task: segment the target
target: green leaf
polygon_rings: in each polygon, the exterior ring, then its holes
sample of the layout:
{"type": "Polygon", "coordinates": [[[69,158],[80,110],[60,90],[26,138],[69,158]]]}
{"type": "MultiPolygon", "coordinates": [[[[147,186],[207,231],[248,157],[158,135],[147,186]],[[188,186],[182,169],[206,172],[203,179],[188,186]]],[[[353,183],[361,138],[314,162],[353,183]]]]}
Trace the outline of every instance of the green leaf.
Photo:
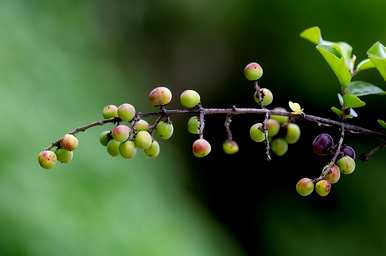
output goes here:
{"type": "Polygon", "coordinates": [[[312,27],[305,30],[300,34],[300,38],[301,37],[315,44],[319,44],[322,40],[320,28],[316,26],[314,27],[312,27]]]}
{"type": "Polygon", "coordinates": [[[341,94],[340,93],[336,94],[338,95],[338,99],[341,106],[343,106],[343,98],[341,94]]]}
{"type": "Polygon", "coordinates": [[[358,72],[369,69],[374,68],[375,68],[375,66],[373,62],[369,59],[365,59],[363,60],[359,63],[358,64],[356,68],[357,73],[358,72]]]}
{"type": "Polygon", "coordinates": [[[358,96],[350,94],[343,95],[344,103],[345,108],[357,108],[362,107],[366,105],[367,104],[358,97],[358,96]]]}
{"type": "Polygon", "coordinates": [[[335,42],[337,43],[333,43],[331,46],[339,52],[340,56],[337,57],[343,57],[344,60],[347,67],[351,72],[353,69],[355,58],[352,57],[352,46],[345,42],[335,42]]]}
{"type": "Polygon", "coordinates": [[[350,83],[347,88],[349,93],[353,95],[360,96],[370,95],[377,94],[386,94],[386,92],[380,88],[370,83],[362,81],[354,81],[350,83]]]}
{"type": "Polygon", "coordinates": [[[386,129],[386,122],[384,120],[378,119],[377,121],[379,125],[380,125],[384,128],[386,129]]]}
{"type": "Polygon", "coordinates": [[[327,45],[320,44],[316,46],[316,47],[321,54],[329,65],[337,77],[339,81],[342,86],[347,86],[350,82],[352,77],[348,67],[346,65],[345,61],[343,57],[338,57],[339,53],[336,49],[332,47],[327,45]]]}
{"type": "Polygon", "coordinates": [[[341,110],[336,107],[332,106],[334,107],[331,107],[332,112],[334,112],[338,117],[342,117],[343,113],[341,110]]]}
{"type": "Polygon", "coordinates": [[[379,42],[376,42],[367,52],[367,54],[369,58],[373,63],[381,75],[384,79],[386,82],[386,50],[384,46],[379,42]]]}

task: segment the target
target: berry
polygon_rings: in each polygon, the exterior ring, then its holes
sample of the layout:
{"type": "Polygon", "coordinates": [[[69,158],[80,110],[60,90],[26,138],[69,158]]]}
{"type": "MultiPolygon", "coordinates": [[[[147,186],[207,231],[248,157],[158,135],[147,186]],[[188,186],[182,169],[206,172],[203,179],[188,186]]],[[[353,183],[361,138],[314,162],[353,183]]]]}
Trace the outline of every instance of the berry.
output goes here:
{"type": "Polygon", "coordinates": [[[146,131],[149,129],[149,123],[145,120],[141,119],[137,121],[134,125],[134,127],[133,127],[136,132],[143,130],[146,131]]]}
{"type": "Polygon", "coordinates": [[[321,180],[316,183],[315,188],[316,193],[323,197],[328,195],[330,193],[331,189],[331,183],[326,180],[321,180]]]}
{"type": "Polygon", "coordinates": [[[344,156],[348,156],[355,160],[356,156],[355,150],[351,147],[346,145],[345,144],[341,150],[341,152],[344,156]]]}
{"type": "Polygon", "coordinates": [[[292,144],[294,144],[299,140],[301,133],[300,127],[296,124],[292,123],[289,123],[287,126],[287,131],[285,139],[286,139],[287,143],[292,144]]]}
{"type": "Polygon", "coordinates": [[[166,105],[170,102],[172,98],[172,94],[170,90],[168,88],[164,87],[156,87],[150,92],[148,98],[149,96],[150,103],[154,106],[161,106],[166,105]]]}
{"type": "Polygon", "coordinates": [[[253,125],[252,125],[250,129],[250,136],[253,141],[258,142],[263,142],[265,139],[265,135],[262,129],[263,128],[263,124],[261,123],[257,123],[253,125]]]}
{"type": "Polygon", "coordinates": [[[60,142],[60,147],[65,149],[69,151],[72,151],[78,147],[79,143],[78,139],[73,135],[71,134],[65,134],[61,141],[60,142]]]}
{"type": "Polygon", "coordinates": [[[239,151],[239,147],[237,143],[235,141],[231,140],[226,140],[223,144],[223,149],[226,154],[234,154],[238,152],[239,151]]]}
{"type": "Polygon", "coordinates": [[[186,108],[193,108],[196,106],[200,103],[200,96],[196,91],[192,90],[185,90],[185,91],[181,93],[180,98],[181,105],[186,108]]]}
{"type": "Polygon", "coordinates": [[[273,137],[278,134],[280,130],[280,126],[279,122],[273,119],[269,119],[268,118],[267,123],[268,136],[272,138],[273,137]]]}
{"type": "Polygon", "coordinates": [[[312,180],[308,178],[303,178],[299,180],[296,185],[296,191],[302,196],[307,196],[311,194],[313,192],[314,188],[314,184],[312,180]]]}
{"type": "Polygon", "coordinates": [[[118,117],[118,110],[117,106],[113,105],[108,105],[103,108],[103,116],[106,120],[107,119],[118,117]]]}
{"type": "Polygon", "coordinates": [[[287,152],[288,148],[288,144],[285,139],[279,138],[277,138],[273,140],[271,144],[272,152],[276,154],[278,156],[282,156],[287,152]]]}
{"type": "Polygon", "coordinates": [[[62,163],[66,163],[70,162],[73,158],[73,152],[60,148],[56,150],[55,153],[58,161],[62,163]]]}
{"type": "Polygon", "coordinates": [[[114,157],[119,155],[120,151],[119,153],[119,148],[121,143],[120,142],[113,139],[111,140],[107,143],[106,149],[107,147],[107,152],[112,156],[114,157]]]}
{"type": "Polygon", "coordinates": [[[203,157],[207,156],[210,152],[211,150],[211,146],[208,141],[207,141],[204,139],[197,139],[192,145],[192,151],[194,155],[194,156],[199,157],[203,157]]]}
{"type": "MultiPolygon", "coordinates": [[[[332,184],[334,184],[338,182],[340,178],[340,170],[338,166],[334,164],[334,166],[333,164],[328,172],[325,176],[325,180],[326,180],[332,184]]],[[[328,165],[326,166],[325,166],[323,171],[330,166],[328,165]]]]}
{"type": "Polygon", "coordinates": [[[132,141],[129,140],[124,142],[119,145],[119,151],[121,156],[128,159],[133,158],[136,154],[137,150],[133,141],[132,141]]]}
{"type": "Polygon", "coordinates": [[[193,116],[189,118],[187,125],[187,129],[189,133],[195,134],[199,134],[200,124],[199,118],[197,116],[193,116]]]}
{"type": "MultiPolygon", "coordinates": [[[[273,101],[273,96],[272,92],[269,89],[265,88],[261,88],[260,91],[262,99],[262,104],[263,106],[267,106],[271,104],[273,101]]],[[[258,96],[256,91],[254,94],[254,100],[259,104],[261,104],[259,98],[259,94],[258,96]]]]}
{"type": "Polygon", "coordinates": [[[43,150],[45,151],[41,151],[38,155],[38,161],[41,167],[47,169],[51,169],[56,164],[57,160],[56,154],[54,152],[47,150],[43,150]]]}
{"type": "Polygon", "coordinates": [[[118,114],[119,118],[123,121],[130,121],[134,118],[136,111],[135,112],[135,107],[130,104],[126,103],[124,103],[118,107],[118,114]]]}
{"type": "MultiPolygon", "coordinates": [[[[277,121],[281,124],[284,124],[288,122],[289,118],[288,116],[275,115],[271,115],[271,118],[277,121]]],[[[274,111],[287,112],[286,109],[279,107],[277,107],[272,110],[274,111]]]]}
{"type": "Polygon", "coordinates": [[[263,74],[263,70],[261,66],[257,63],[253,62],[254,63],[249,63],[244,69],[244,74],[247,80],[251,81],[255,81],[262,77],[263,74]]]}
{"type": "Polygon", "coordinates": [[[340,167],[340,171],[344,174],[351,174],[355,169],[356,165],[354,159],[349,156],[344,156],[337,161],[337,165],[340,167]]]}
{"type": "Polygon", "coordinates": [[[167,140],[171,138],[173,134],[174,128],[172,124],[173,123],[161,121],[156,125],[156,129],[155,131],[158,137],[164,140],[167,140]]]}
{"type": "Polygon", "coordinates": [[[150,147],[144,150],[144,153],[148,156],[154,158],[158,156],[160,152],[160,147],[158,142],[154,140],[153,141],[150,147]]]}
{"type": "Polygon", "coordinates": [[[139,131],[136,135],[134,139],[135,145],[138,148],[145,149],[149,148],[152,144],[153,139],[149,132],[145,131],[139,131]]]}
{"type": "Polygon", "coordinates": [[[109,141],[111,138],[111,131],[105,131],[100,134],[100,139],[99,139],[101,144],[104,146],[106,146],[109,141]]]}
{"type": "Polygon", "coordinates": [[[114,127],[112,131],[112,138],[117,141],[122,142],[128,139],[128,138],[130,134],[130,128],[128,126],[124,125],[119,125],[115,127],[114,127]]]}
{"type": "Polygon", "coordinates": [[[333,139],[330,135],[326,133],[322,133],[317,136],[312,143],[313,151],[316,155],[323,156],[327,155],[331,152],[330,151],[334,145],[333,139]]]}

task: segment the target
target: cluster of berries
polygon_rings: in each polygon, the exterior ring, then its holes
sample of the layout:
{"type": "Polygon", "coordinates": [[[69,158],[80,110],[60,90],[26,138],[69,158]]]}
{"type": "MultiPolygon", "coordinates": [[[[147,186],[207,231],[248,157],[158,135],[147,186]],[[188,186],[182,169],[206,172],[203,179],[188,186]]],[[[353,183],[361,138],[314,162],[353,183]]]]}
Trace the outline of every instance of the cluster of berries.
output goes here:
{"type": "MultiPolygon", "coordinates": [[[[337,161],[330,163],[323,168],[322,173],[320,177],[315,179],[305,178],[301,178],[296,185],[296,189],[299,194],[303,196],[307,196],[311,194],[315,190],[318,195],[322,196],[326,196],[330,193],[332,185],[338,182],[340,178],[341,174],[350,174],[354,172],[356,164],[355,163],[356,154],[354,149],[347,145],[342,145],[339,153],[337,161]]],[[[337,147],[334,143],[332,136],[326,133],[322,133],[317,136],[312,143],[313,151],[316,155],[324,157],[334,155],[337,149],[337,147]]]]}

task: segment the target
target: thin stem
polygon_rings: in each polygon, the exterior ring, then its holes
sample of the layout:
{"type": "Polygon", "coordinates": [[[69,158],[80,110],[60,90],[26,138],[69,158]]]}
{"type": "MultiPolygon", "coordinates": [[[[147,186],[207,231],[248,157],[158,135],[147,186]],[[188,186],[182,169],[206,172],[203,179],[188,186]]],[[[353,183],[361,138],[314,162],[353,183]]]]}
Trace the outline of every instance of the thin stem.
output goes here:
{"type": "Polygon", "coordinates": [[[233,137],[232,132],[230,128],[230,125],[232,121],[231,116],[232,115],[227,115],[225,121],[225,123],[224,124],[227,136],[227,140],[231,140],[229,141],[233,140],[233,137]]]}
{"type": "Polygon", "coordinates": [[[374,155],[374,154],[380,150],[384,149],[385,147],[386,149],[386,142],[382,142],[382,143],[372,149],[368,152],[364,154],[361,154],[360,159],[363,161],[368,161],[370,157],[374,155]]]}
{"type": "MultiPolygon", "coordinates": [[[[268,131],[267,122],[269,118],[269,112],[266,112],[263,124],[263,130],[265,138],[265,143],[266,147],[265,149],[266,157],[267,161],[271,161],[270,150],[270,144],[269,140],[268,131]]],[[[260,87],[258,84],[258,82],[256,79],[255,84],[255,90],[259,100],[261,109],[265,109],[263,102],[263,98],[264,96],[260,87]]]]}
{"type": "Polygon", "coordinates": [[[203,137],[205,125],[205,113],[204,109],[200,103],[199,108],[199,120],[200,118],[199,136],[200,139],[203,139],[204,135],[203,137]]]}

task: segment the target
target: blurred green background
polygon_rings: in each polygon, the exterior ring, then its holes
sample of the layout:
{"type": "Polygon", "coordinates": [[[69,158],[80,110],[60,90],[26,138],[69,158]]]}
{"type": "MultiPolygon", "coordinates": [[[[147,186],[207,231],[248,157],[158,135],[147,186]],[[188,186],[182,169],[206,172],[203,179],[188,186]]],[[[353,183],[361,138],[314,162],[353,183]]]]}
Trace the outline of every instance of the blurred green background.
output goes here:
{"type": "MultiPolygon", "coordinates": [[[[235,121],[236,137],[240,139],[240,156],[224,157],[221,152],[221,144],[224,137],[221,119],[208,120],[208,136],[213,142],[213,155],[204,160],[192,159],[189,146],[194,138],[184,131],[184,119],[176,120],[175,140],[161,144],[161,155],[157,160],[147,159],[142,153],[135,160],[111,159],[99,144],[98,137],[103,128],[97,128],[79,136],[81,145],[72,164],[46,172],[36,164],[36,155],[42,148],[71,128],[99,118],[101,109],[105,104],[131,102],[140,110],[151,110],[146,97],[148,91],[158,83],[168,84],[176,96],[186,88],[200,90],[204,104],[211,106],[253,106],[252,89],[243,78],[241,70],[247,62],[256,60],[264,66],[263,86],[270,87],[275,96],[275,105],[286,105],[289,99],[300,102],[307,112],[330,117],[329,106],[336,104],[337,80],[312,46],[299,38],[298,33],[308,26],[319,25],[327,40],[345,40],[352,44],[358,59],[364,59],[366,50],[376,41],[386,42],[385,0],[304,1],[242,1],[238,0],[216,1],[63,0],[1,0],[0,5],[0,91],[2,115],[0,153],[0,255],[168,255],[296,255],[300,254],[321,255],[383,255],[386,249],[386,198],[385,152],[378,154],[369,163],[359,163],[357,172],[339,183],[328,198],[301,198],[294,192],[294,185],[300,177],[316,175],[324,164],[313,158],[309,147],[319,128],[303,125],[303,142],[291,148],[287,156],[271,164],[264,163],[263,148],[249,142],[247,130],[253,118],[235,121]]],[[[368,106],[359,113],[366,118],[354,122],[372,127],[376,117],[386,118],[384,97],[367,97],[368,106]]],[[[360,151],[368,149],[377,141],[350,136],[348,141],[360,151]]],[[[369,71],[359,77],[376,83],[385,89],[384,83],[376,71],[369,71]]]]}

